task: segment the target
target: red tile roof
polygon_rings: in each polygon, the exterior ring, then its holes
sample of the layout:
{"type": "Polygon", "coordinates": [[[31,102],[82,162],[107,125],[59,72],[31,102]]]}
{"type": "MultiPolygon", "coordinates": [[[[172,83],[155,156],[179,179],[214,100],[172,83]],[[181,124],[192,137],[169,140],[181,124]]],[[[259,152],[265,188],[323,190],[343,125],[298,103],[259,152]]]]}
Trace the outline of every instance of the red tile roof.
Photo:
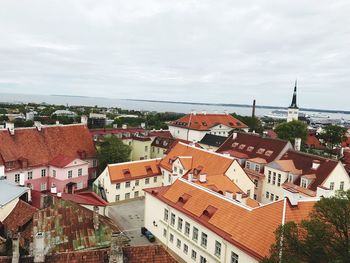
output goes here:
{"type": "Polygon", "coordinates": [[[284,149],[288,144],[291,146],[289,142],[283,140],[264,137],[257,134],[247,133],[234,133],[227,139],[217,151],[223,153],[227,152],[232,156],[238,158],[250,159],[258,157],[263,158],[266,162],[270,162],[274,160],[281,154],[284,149]],[[247,156],[247,158],[243,157],[247,156]]]}
{"type": "MultiPolygon", "coordinates": [[[[80,158],[79,153],[85,151],[87,158],[95,157],[96,153],[95,147],[88,129],[85,125],[79,125],[63,125],[42,127],[41,131],[39,131],[35,128],[20,128],[15,130],[15,134],[11,135],[7,130],[0,130],[0,162],[16,161],[24,158],[28,160],[28,166],[32,167],[44,165],[48,165],[49,162],[59,155],[71,156],[73,157],[80,158]]],[[[17,162],[15,168],[19,168],[19,162],[17,162]]]]}
{"type": "Polygon", "coordinates": [[[112,164],[108,165],[107,167],[111,182],[114,183],[127,181],[139,179],[156,176],[161,175],[161,172],[159,167],[160,159],[152,159],[150,160],[144,160],[131,162],[112,164]]]}
{"type": "Polygon", "coordinates": [[[286,207],[285,222],[292,221],[299,222],[303,219],[307,219],[315,203],[314,201],[299,201],[298,206],[293,206],[287,201],[282,200],[258,207],[254,208],[246,208],[233,201],[227,199],[218,194],[215,194],[187,182],[181,179],[177,179],[171,186],[147,189],[145,191],[165,203],[190,217],[234,245],[238,247],[253,257],[259,260],[263,257],[269,255],[270,246],[275,242],[275,237],[274,232],[282,222],[284,204],[286,207]],[[210,206],[216,209],[212,214],[210,218],[202,216],[204,211],[210,206]],[[179,198],[185,194],[189,197],[185,203],[179,202],[179,198]]]}
{"type": "Polygon", "coordinates": [[[151,137],[155,137],[168,138],[173,138],[173,137],[170,132],[171,131],[165,130],[152,130],[154,131],[149,131],[148,135],[151,137]]]}
{"type": "MultiPolygon", "coordinates": [[[[307,175],[314,174],[316,177],[308,187],[311,191],[316,191],[318,186],[321,186],[324,181],[325,181],[335,168],[339,162],[331,159],[323,158],[319,156],[299,152],[292,150],[288,150],[281,158],[281,160],[292,160],[296,169],[301,170],[301,175],[307,175]],[[319,161],[320,165],[316,170],[312,169],[312,165],[314,160],[319,161]]],[[[296,185],[300,185],[301,176],[299,176],[294,183],[296,185]]]]}
{"type": "Polygon", "coordinates": [[[199,130],[204,131],[208,130],[211,128],[220,124],[227,126],[233,129],[236,128],[247,128],[247,125],[233,117],[232,115],[226,114],[216,114],[190,113],[179,119],[170,123],[170,125],[179,127],[188,128],[195,130],[199,130]]]}
{"type": "Polygon", "coordinates": [[[62,168],[66,166],[72,162],[77,158],[73,157],[69,157],[61,154],[57,156],[56,157],[48,163],[52,166],[54,166],[60,168],[62,168]]]}
{"type": "Polygon", "coordinates": [[[6,218],[3,222],[3,224],[7,230],[11,232],[12,234],[17,233],[18,229],[23,226],[31,220],[34,214],[37,210],[38,209],[25,202],[21,200],[20,199],[14,208],[11,212],[6,218]]]}
{"type": "Polygon", "coordinates": [[[320,149],[324,149],[325,147],[325,146],[321,144],[321,143],[314,133],[308,133],[306,141],[306,145],[311,148],[320,149]]]}

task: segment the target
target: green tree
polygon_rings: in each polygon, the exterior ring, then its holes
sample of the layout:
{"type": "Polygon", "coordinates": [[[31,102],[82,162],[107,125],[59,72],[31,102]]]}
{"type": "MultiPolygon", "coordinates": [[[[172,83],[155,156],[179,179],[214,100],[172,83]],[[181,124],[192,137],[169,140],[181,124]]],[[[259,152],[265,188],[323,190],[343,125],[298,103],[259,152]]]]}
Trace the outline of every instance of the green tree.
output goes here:
{"type": "Polygon", "coordinates": [[[124,162],[129,161],[130,158],[131,148],[130,146],[126,145],[119,139],[113,136],[109,137],[106,137],[103,142],[100,143],[97,148],[97,152],[98,166],[99,172],[102,172],[108,164],[124,162]]]}
{"type": "Polygon", "coordinates": [[[235,113],[234,113],[231,115],[245,124],[249,127],[249,131],[251,132],[255,131],[257,133],[262,134],[264,129],[263,130],[263,126],[260,120],[261,119],[259,119],[255,117],[254,118],[250,116],[242,116],[235,113]]]}
{"type": "Polygon", "coordinates": [[[305,143],[307,136],[307,124],[304,124],[306,123],[300,121],[294,120],[295,121],[288,122],[284,122],[280,124],[276,127],[275,131],[280,139],[287,140],[291,142],[294,146],[295,138],[301,138],[303,144],[304,143],[305,143]]]}
{"type": "Polygon", "coordinates": [[[330,125],[326,126],[320,135],[320,138],[324,140],[326,143],[328,149],[331,150],[336,146],[341,144],[345,139],[346,141],[346,135],[347,129],[343,127],[335,125],[330,125]]]}
{"type": "Polygon", "coordinates": [[[276,231],[276,243],[271,248],[271,253],[270,257],[265,258],[260,262],[269,263],[301,263],[305,262],[316,263],[326,263],[330,262],[341,263],[349,263],[350,261],[350,190],[339,192],[336,196],[328,198],[323,198],[315,204],[313,212],[311,213],[310,220],[305,220],[298,224],[294,222],[289,222],[284,225],[279,227],[276,231]]]}

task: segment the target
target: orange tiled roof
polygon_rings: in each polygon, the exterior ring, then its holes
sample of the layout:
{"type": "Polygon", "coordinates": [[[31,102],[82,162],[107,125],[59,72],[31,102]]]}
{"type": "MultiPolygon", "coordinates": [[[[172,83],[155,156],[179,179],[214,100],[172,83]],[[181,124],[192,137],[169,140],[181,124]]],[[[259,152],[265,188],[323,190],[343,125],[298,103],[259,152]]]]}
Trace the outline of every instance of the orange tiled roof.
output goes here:
{"type": "Polygon", "coordinates": [[[0,130],[0,162],[17,161],[17,163],[14,168],[18,168],[19,163],[18,160],[24,159],[28,160],[28,166],[31,167],[42,165],[47,165],[52,160],[59,155],[63,155],[80,158],[79,153],[85,151],[87,158],[95,157],[96,153],[96,150],[88,128],[84,125],[60,125],[54,126],[42,127],[41,131],[38,131],[37,128],[23,128],[15,129],[15,134],[11,135],[7,130],[0,130]]]}
{"type": "Polygon", "coordinates": [[[150,160],[146,160],[131,162],[121,163],[108,165],[108,171],[110,179],[113,183],[126,181],[138,179],[155,176],[161,174],[159,166],[160,159],[154,159],[150,160]]]}
{"type": "Polygon", "coordinates": [[[172,164],[170,163],[170,159],[175,159],[180,156],[192,156],[192,169],[202,166],[203,168],[201,172],[208,175],[215,174],[224,174],[233,162],[233,158],[228,157],[212,152],[207,151],[196,147],[184,144],[179,141],[172,149],[162,160],[160,163],[161,167],[169,171],[173,170],[172,169],[172,164]]]}
{"type": "Polygon", "coordinates": [[[170,123],[170,125],[179,127],[188,128],[195,130],[204,130],[202,131],[208,130],[213,127],[220,124],[227,126],[233,129],[236,128],[247,128],[247,125],[233,117],[232,115],[226,114],[206,114],[198,113],[194,114],[192,113],[187,115],[175,121],[170,123]]]}
{"type": "Polygon", "coordinates": [[[223,197],[221,195],[212,193],[184,180],[178,178],[171,186],[148,189],[144,190],[148,193],[180,211],[219,235],[229,242],[238,247],[253,257],[259,260],[263,257],[269,255],[270,246],[275,242],[275,237],[274,232],[282,222],[282,218],[284,206],[286,204],[286,211],[285,222],[291,221],[300,222],[300,220],[307,218],[315,203],[314,201],[300,201],[298,205],[293,207],[288,201],[281,200],[255,208],[247,208],[223,197]],[[209,207],[212,207],[214,211],[210,218],[203,216],[203,212],[209,207]],[[179,198],[185,194],[191,197],[184,203],[179,202],[179,198]]]}

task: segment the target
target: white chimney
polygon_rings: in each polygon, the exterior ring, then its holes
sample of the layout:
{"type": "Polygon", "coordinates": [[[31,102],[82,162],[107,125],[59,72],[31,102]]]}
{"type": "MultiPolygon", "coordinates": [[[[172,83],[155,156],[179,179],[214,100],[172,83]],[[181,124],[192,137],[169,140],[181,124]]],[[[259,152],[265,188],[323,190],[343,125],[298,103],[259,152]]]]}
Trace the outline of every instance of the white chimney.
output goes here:
{"type": "Polygon", "coordinates": [[[99,223],[100,225],[99,218],[99,208],[98,206],[94,206],[93,209],[93,226],[96,231],[99,229],[99,223]]]}
{"type": "Polygon", "coordinates": [[[205,183],[206,181],[206,174],[200,174],[199,179],[200,183],[205,183]]]}
{"type": "Polygon", "coordinates": [[[109,263],[122,263],[124,262],[123,249],[122,251],[123,241],[123,237],[121,232],[114,232],[113,234],[112,232],[111,241],[110,252],[109,263]]]}
{"type": "Polygon", "coordinates": [[[10,262],[14,263],[18,263],[20,258],[19,247],[19,234],[15,236],[12,240],[12,261],[10,262]]]}
{"type": "Polygon", "coordinates": [[[24,173],[20,173],[19,184],[20,186],[24,186],[25,178],[25,177],[24,173]]]}
{"type": "Polygon", "coordinates": [[[144,129],[146,128],[146,123],[142,122],[144,123],[141,123],[141,128],[144,129]]]}
{"type": "Polygon", "coordinates": [[[5,167],[2,165],[0,165],[0,179],[5,176],[5,167]]]}
{"type": "Polygon", "coordinates": [[[312,164],[312,168],[313,170],[317,170],[320,165],[320,161],[318,160],[313,160],[312,164]]]}
{"type": "Polygon", "coordinates": [[[34,256],[34,262],[37,263],[45,262],[45,257],[44,250],[45,246],[44,241],[44,233],[40,232],[38,232],[34,237],[34,246],[33,250],[34,256]]]}
{"type": "Polygon", "coordinates": [[[241,203],[242,203],[243,199],[242,201],[242,193],[240,192],[236,192],[236,201],[237,201],[241,203]]]}
{"type": "Polygon", "coordinates": [[[12,123],[6,122],[5,124],[5,128],[9,130],[10,134],[13,135],[15,134],[15,130],[14,123],[12,123]]]}
{"type": "Polygon", "coordinates": [[[122,127],[122,129],[127,129],[127,124],[123,124],[122,127]]]}
{"type": "Polygon", "coordinates": [[[196,111],[192,111],[192,115],[196,115],[197,114],[196,111]]]}
{"type": "Polygon", "coordinates": [[[202,114],[205,115],[208,113],[205,111],[203,111],[202,114]]]}
{"type": "Polygon", "coordinates": [[[190,173],[188,175],[188,180],[189,182],[193,182],[193,175],[194,174],[190,173]]]}
{"type": "Polygon", "coordinates": [[[88,123],[88,117],[86,115],[82,115],[81,118],[81,123],[87,125],[88,123]]]}
{"type": "Polygon", "coordinates": [[[226,191],[225,193],[225,197],[231,200],[233,200],[233,193],[229,191],[226,191]]]}
{"type": "Polygon", "coordinates": [[[288,198],[289,202],[290,200],[291,205],[295,206],[298,205],[299,195],[299,194],[296,190],[290,189],[289,190],[285,189],[284,190],[284,197],[288,198]]]}
{"type": "Polygon", "coordinates": [[[234,141],[237,137],[237,132],[233,132],[235,133],[232,133],[232,138],[234,141]]]}
{"type": "Polygon", "coordinates": [[[58,195],[56,196],[61,198],[62,196],[62,192],[58,192],[57,194],[58,195]]]}
{"type": "Polygon", "coordinates": [[[296,151],[300,151],[301,149],[301,138],[295,138],[295,141],[294,148],[296,151]]]}
{"type": "Polygon", "coordinates": [[[340,150],[340,157],[341,159],[344,155],[344,147],[341,147],[340,150]]]}
{"type": "Polygon", "coordinates": [[[37,129],[39,131],[41,131],[42,127],[42,125],[40,121],[36,121],[35,120],[34,125],[37,129]]]}
{"type": "Polygon", "coordinates": [[[61,124],[60,123],[57,119],[56,124],[57,125],[61,124]]]}
{"type": "Polygon", "coordinates": [[[55,184],[53,184],[51,188],[51,193],[53,194],[57,194],[57,188],[55,184]]]}

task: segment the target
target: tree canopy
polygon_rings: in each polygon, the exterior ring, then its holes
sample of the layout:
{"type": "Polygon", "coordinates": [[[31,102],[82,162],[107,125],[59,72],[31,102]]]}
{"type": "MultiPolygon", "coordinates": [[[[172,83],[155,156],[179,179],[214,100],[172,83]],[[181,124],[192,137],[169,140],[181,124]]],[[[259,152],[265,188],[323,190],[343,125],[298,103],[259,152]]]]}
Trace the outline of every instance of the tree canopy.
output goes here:
{"type": "Polygon", "coordinates": [[[327,125],[323,130],[320,135],[320,138],[323,139],[329,149],[331,150],[336,146],[340,144],[341,144],[342,141],[346,140],[346,135],[347,129],[343,127],[335,125],[327,125]]]}
{"type": "Polygon", "coordinates": [[[295,138],[301,138],[302,142],[305,143],[307,136],[307,126],[308,125],[303,122],[295,120],[294,120],[290,122],[284,122],[278,125],[275,130],[278,136],[278,138],[290,141],[293,145],[295,141],[295,138]]]}
{"type": "Polygon", "coordinates": [[[279,227],[276,231],[276,242],[271,248],[271,256],[262,260],[263,263],[301,263],[305,262],[316,263],[326,263],[330,262],[341,263],[350,263],[350,190],[339,192],[336,196],[328,198],[323,198],[315,204],[313,212],[311,213],[310,220],[305,220],[298,224],[294,222],[289,222],[284,225],[279,227]]]}
{"type": "Polygon", "coordinates": [[[130,146],[126,145],[119,139],[113,136],[109,137],[106,137],[103,142],[101,142],[98,146],[97,152],[98,166],[99,172],[102,172],[108,164],[124,162],[129,161],[130,158],[131,148],[130,146]]]}

